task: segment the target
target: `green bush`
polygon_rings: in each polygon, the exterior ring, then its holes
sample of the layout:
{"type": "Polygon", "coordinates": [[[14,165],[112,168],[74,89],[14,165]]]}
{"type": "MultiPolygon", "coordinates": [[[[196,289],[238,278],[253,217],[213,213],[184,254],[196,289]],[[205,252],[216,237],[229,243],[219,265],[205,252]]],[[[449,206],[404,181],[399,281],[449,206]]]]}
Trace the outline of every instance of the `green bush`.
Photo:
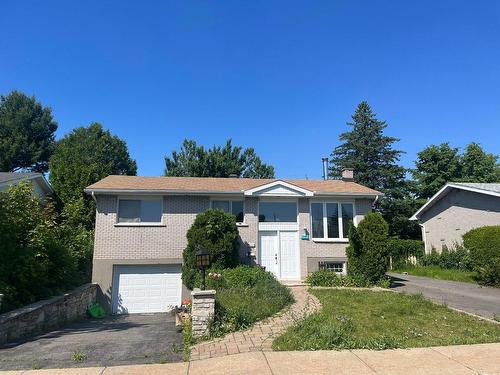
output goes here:
{"type": "MultiPolygon", "coordinates": [[[[281,310],[294,300],[288,288],[278,282],[272,274],[259,267],[242,266],[231,269],[213,270],[209,272],[221,274],[221,279],[207,277],[207,288],[216,289],[216,307],[215,316],[209,327],[210,336],[214,337],[249,327],[257,321],[273,315],[281,310]]],[[[197,285],[200,278],[196,278],[197,285]]]]}
{"type": "Polygon", "coordinates": [[[450,250],[447,246],[443,246],[441,253],[439,253],[434,249],[432,249],[431,253],[422,255],[418,260],[418,264],[422,266],[435,266],[444,269],[455,269],[465,271],[472,271],[472,265],[469,252],[465,247],[456,244],[455,247],[450,250]]]}
{"type": "Polygon", "coordinates": [[[419,240],[408,240],[395,238],[388,241],[388,252],[392,260],[392,264],[393,268],[397,268],[406,265],[409,257],[414,257],[419,258],[423,256],[424,252],[424,243],[419,240]]]}
{"type": "Polygon", "coordinates": [[[500,286],[500,226],[486,226],[471,230],[463,235],[464,246],[470,253],[471,262],[478,275],[478,281],[483,284],[487,285],[500,286]]]}
{"type": "Polygon", "coordinates": [[[340,276],[333,272],[329,270],[320,270],[310,273],[306,279],[306,283],[312,286],[335,287],[368,287],[369,285],[368,281],[362,277],[357,276],[340,276]]]}
{"type": "Polygon", "coordinates": [[[78,285],[79,279],[75,261],[62,238],[58,223],[58,217],[53,204],[49,201],[45,204],[32,194],[32,188],[30,184],[23,183],[12,187],[6,192],[0,192],[0,293],[4,294],[1,310],[6,311],[61,293],[78,285]]]}
{"type": "Polygon", "coordinates": [[[239,262],[239,256],[238,231],[234,216],[217,209],[210,209],[197,215],[193,224],[187,233],[187,237],[188,243],[186,248],[183,252],[182,278],[186,286],[192,290],[196,277],[199,272],[195,265],[195,255],[200,246],[205,248],[210,252],[212,263],[212,267],[216,269],[231,268],[237,266],[239,262]]]}
{"type": "Polygon", "coordinates": [[[360,223],[357,228],[351,224],[349,231],[349,245],[346,250],[348,259],[348,275],[356,277],[362,277],[372,284],[378,283],[384,276],[388,268],[389,263],[388,244],[388,225],[380,213],[369,212],[360,223]]]}

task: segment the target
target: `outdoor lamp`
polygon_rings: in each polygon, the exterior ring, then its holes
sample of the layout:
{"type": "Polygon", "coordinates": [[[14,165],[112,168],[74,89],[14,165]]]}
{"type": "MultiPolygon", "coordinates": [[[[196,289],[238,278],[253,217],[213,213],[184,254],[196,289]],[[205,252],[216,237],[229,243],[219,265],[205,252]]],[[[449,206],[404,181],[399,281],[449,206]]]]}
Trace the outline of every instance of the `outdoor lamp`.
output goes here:
{"type": "Polygon", "coordinates": [[[196,266],[201,270],[202,274],[202,280],[201,289],[204,290],[206,285],[205,280],[205,270],[210,267],[211,263],[210,255],[207,249],[203,247],[200,246],[197,251],[195,257],[196,266]]]}

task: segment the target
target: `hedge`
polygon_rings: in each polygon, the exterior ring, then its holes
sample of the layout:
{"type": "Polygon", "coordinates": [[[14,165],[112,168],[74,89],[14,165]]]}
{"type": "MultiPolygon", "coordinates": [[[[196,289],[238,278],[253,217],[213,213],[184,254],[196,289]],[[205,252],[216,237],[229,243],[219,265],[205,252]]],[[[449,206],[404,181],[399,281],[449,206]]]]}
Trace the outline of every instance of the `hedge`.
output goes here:
{"type": "Polygon", "coordinates": [[[471,263],[478,274],[478,281],[484,285],[500,286],[500,226],[486,226],[471,230],[463,235],[464,247],[469,251],[471,263]]]}

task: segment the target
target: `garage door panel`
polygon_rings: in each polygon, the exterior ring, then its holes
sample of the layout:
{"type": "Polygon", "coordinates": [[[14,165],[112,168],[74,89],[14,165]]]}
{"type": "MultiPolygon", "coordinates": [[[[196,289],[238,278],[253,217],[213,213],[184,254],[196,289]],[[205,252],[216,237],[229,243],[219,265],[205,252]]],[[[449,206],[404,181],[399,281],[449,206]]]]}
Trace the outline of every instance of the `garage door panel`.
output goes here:
{"type": "Polygon", "coordinates": [[[181,289],[182,287],[180,265],[138,265],[136,266],[115,266],[113,278],[113,312],[120,314],[129,313],[148,313],[169,311],[173,306],[181,304],[181,289]]]}

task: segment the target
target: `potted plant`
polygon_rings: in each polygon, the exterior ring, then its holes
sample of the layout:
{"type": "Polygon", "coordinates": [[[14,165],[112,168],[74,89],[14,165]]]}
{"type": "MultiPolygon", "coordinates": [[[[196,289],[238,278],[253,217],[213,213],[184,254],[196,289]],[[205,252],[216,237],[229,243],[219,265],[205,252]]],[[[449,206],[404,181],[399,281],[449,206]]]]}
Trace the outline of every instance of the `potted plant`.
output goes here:
{"type": "Polygon", "coordinates": [[[176,306],[175,311],[176,322],[176,326],[184,326],[185,323],[190,319],[191,311],[191,301],[188,299],[184,299],[180,307],[176,306]]]}

